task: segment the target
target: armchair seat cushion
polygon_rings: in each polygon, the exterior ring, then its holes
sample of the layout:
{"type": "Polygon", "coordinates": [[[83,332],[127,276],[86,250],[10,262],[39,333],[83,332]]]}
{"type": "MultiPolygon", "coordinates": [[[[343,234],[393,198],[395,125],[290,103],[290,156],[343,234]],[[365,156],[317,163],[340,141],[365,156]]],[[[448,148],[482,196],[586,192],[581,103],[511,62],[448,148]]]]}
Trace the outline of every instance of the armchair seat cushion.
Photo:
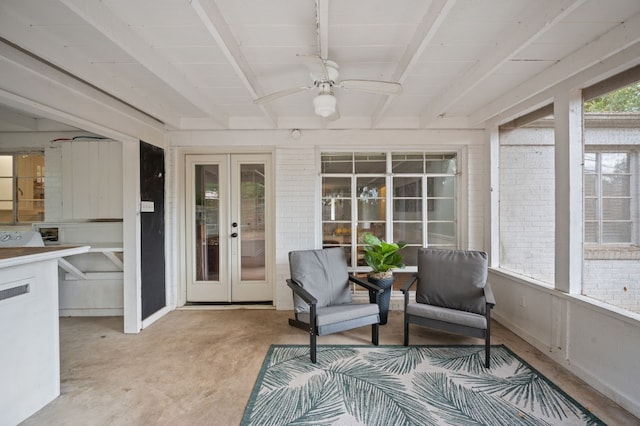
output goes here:
{"type": "MultiPolygon", "coordinates": [[[[364,303],[366,304],[351,303],[324,307],[318,307],[316,312],[317,318],[317,324],[318,328],[328,325],[347,321],[362,317],[375,316],[379,314],[379,308],[377,304],[364,303]]],[[[309,324],[310,318],[309,312],[300,312],[298,315],[298,319],[309,324]]]]}
{"type": "Polygon", "coordinates": [[[420,303],[409,303],[406,307],[405,311],[407,315],[409,315],[441,321],[479,329],[487,329],[487,321],[485,316],[465,311],[456,310],[420,303]]]}

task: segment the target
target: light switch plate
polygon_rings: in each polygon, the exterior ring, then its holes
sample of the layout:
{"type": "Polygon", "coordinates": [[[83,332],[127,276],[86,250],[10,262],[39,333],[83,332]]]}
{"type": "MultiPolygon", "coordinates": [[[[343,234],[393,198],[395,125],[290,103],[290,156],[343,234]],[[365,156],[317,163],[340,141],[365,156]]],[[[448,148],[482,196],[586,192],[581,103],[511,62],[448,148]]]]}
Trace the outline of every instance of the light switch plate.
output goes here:
{"type": "Polygon", "coordinates": [[[155,210],[153,201],[141,201],[141,212],[154,212],[155,210]]]}

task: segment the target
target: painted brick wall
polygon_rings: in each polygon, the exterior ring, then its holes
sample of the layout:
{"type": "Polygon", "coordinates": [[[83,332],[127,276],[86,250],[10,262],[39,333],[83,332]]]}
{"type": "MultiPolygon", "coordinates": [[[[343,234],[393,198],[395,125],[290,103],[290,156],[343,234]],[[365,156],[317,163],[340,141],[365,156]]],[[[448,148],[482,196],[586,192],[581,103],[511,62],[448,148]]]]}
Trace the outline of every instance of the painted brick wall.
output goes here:
{"type": "MultiPolygon", "coordinates": [[[[500,161],[500,267],[550,284],[554,284],[554,162],[553,129],[524,129],[501,132],[500,161]]],[[[582,294],[640,313],[640,249],[633,247],[586,248],[583,266],[582,294]]],[[[640,130],[619,129],[587,128],[585,132],[586,145],[606,145],[619,146],[640,144],[640,130]]],[[[640,199],[639,185],[636,186],[635,200],[640,199]]]]}
{"type": "Polygon", "coordinates": [[[284,147],[276,149],[275,155],[276,217],[276,306],[280,309],[293,309],[291,290],[286,286],[285,280],[289,277],[289,270],[288,255],[290,250],[315,249],[316,217],[316,191],[317,177],[315,151],[314,147],[306,147],[284,147]]]}
{"type": "Polygon", "coordinates": [[[554,214],[555,198],[554,177],[554,147],[541,143],[532,146],[536,135],[527,135],[520,140],[514,134],[504,134],[501,138],[500,161],[500,266],[521,274],[550,284],[554,282],[554,214]]]}
{"type": "Polygon", "coordinates": [[[485,203],[488,203],[488,192],[486,186],[486,162],[484,158],[484,146],[480,145],[470,145],[467,150],[466,166],[467,168],[463,173],[468,173],[468,193],[467,202],[468,218],[467,229],[461,229],[460,232],[467,232],[468,244],[468,250],[489,250],[484,247],[485,203]]]}

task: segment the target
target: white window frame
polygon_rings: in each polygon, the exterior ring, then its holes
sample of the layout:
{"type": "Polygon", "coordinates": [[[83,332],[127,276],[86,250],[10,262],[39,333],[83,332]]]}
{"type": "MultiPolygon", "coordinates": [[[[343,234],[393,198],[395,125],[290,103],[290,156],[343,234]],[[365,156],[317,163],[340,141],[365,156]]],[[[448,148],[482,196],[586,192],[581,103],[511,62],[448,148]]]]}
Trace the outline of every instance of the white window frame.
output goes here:
{"type": "MultiPolygon", "coordinates": [[[[323,238],[323,226],[325,222],[322,216],[322,183],[323,177],[349,177],[351,181],[351,222],[350,226],[351,238],[351,257],[357,256],[357,241],[354,242],[358,224],[357,215],[357,202],[358,198],[356,193],[358,177],[382,177],[382,173],[356,173],[352,167],[352,174],[340,173],[322,173],[322,155],[327,154],[351,154],[352,156],[362,154],[386,154],[385,185],[390,189],[394,175],[392,171],[392,155],[406,153],[420,153],[424,156],[437,155],[454,155],[456,160],[456,174],[431,173],[415,174],[416,173],[397,174],[398,177],[415,177],[419,175],[423,178],[422,193],[423,207],[422,211],[423,233],[422,240],[424,245],[427,240],[428,228],[426,224],[427,216],[427,179],[431,177],[455,176],[455,216],[454,220],[455,232],[455,248],[460,248],[465,240],[463,233],[466,228],[466,219],[461,210],[467,206],[463,194],[466,194],[466,188],[461,177],[461,170],[464,164],[462,152],[458,149],[438,150],[389,150],[385,151],[374,149],[370,150],[360,149],[342,150],[338,149],[324,148],[319,152],[318,159],[318,240],[322,246],[323,238]]],[[[390,190],[386,195],[385,241],[393,241],[394,230],[393,209],[393,195],[390,190]]],[[[350,264],[348,269],[352,272],[365,272],[370,269],[365,266],[356,266],[352,268],[350,264]]],[[[408,266],[400,272],[414,272],[418,269],[414,266],[408,266]]]]}
{"type": "MultiPolygon", "coordinates": [[[[583,197],[583,203],[588,199],[596,199],[598,213],[595,220],[591,220],[588,222],[597,222],[597,234],[595,242],[587,242],[585,237],[585,245],[590,247],[630,246],[638,245],[640,238],[638,234],[640,226],[638,200],[639,187],[638,166],[638,150],[627,147],[605,146],[585,146],[585,154],[590,153],[596,154],[596,177],[597,195],[587,197],[586,193],[583,197]],[[608,197],[609,198],[630,199],[630,215],[631,231],[630,242],[602,242],[603,223],[613,221],[603,218],[602,209],[603,202],[601,156],[604,153],[624,153],[629,155],[629,165],[630,187],[628,196],[608,197]]],[[[588,221],[584,217],[585,229],[588,221]]]]}

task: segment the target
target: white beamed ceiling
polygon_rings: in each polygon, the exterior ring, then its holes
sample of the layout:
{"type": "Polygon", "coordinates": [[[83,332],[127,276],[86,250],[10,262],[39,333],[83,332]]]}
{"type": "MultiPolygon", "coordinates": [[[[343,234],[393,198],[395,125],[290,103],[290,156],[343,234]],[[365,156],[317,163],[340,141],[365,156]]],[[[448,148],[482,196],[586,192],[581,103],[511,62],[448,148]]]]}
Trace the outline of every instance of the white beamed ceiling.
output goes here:
{"type": "MultiPolygon", "coordinates": [[[[591,48],[603,36],[625,41],[628,47],[640,43],[637,28],[640,24],[640,0],[268,0],[3,0],[0,4],[0,37],[162,122],[170,130],[211,129],[334,128],[444,128],[451,124],[479,127],[489,104],[495,107],[489,114],[498,114],[511,105],[505,100],[509,93],[526,86],[532,95],[558,82],[562,64],[578,56],[586,67],[604,59],[601,50],[591,48]],[[321,54],[340,64],[340,79],[366,79],[399,81],[404,93],[391,97],[351,91],[336,90],[341,119],[328,122],[314,115],[312,104],[315,89],[298,93],[261,106],[254,104],[253,99],[285,88],[310,85],[309,72],[295,55],[321,54]]],[[[20,127],[14,111],[3,108],[11,119],[10,128],[20,127]]],[[[567,72],[580,72],[566,64],[567,72]]]]}

